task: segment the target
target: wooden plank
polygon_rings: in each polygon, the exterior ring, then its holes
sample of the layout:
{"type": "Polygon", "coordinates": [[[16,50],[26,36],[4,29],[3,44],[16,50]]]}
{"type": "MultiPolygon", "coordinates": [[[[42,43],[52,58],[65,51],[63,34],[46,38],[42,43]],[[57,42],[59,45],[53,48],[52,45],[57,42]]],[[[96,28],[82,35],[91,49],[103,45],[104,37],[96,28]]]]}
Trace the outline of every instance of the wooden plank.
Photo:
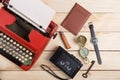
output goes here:
{"type": "MultiPolygon", "coordinates": [[[[96,62],[92,69],[93,70],[120,70],[120,65],[117,64],[120,64],[119,58],[120,54],[119,54],[120,52],[105,52],[101,51],[100,54],[101,52],[102,63],[103,61],[102,65],[98,65],[96,58],[95,52],[91,51],[90,52],[88,57],[89,59],[89,61],[95,60],[96,62]]],[[[31,69],[31,71],[37,70],[35,71],[41,70],[40,65],[43,64],[47,65],[53,70],[60,70],[48,60],[50,59],[50,58],[54,52],[43,52],[39,59],[38,60],[35,64],[31,69]]],[[[20,68],[11,62],[7,60],[7,59],[2,56],[0,56],[0,70],[10,71],[15,70],[21,70],[20,68]]],[[[70,54],[72,54],[78,58],[84,65],[81,70],[85,70],[90,66],[90,62],[89,64],[84,64],[83,60],[78,53],[78,51],[72,51],[74,52],[69,51],[70,54]]]]}
{"type": "Polygon", "coordinates": [[[119,3],[120,5],[120,1],[119,0],[113,1],[115,0],[92,0],[94,1],[88,0],[43,0],[47,5],[51,7],[55,10],[57,11],[55,12],[69,12],[71,8],[72,8],[76,1],[78,3],[89,11],[92,12],[120,12],[120,8],[119,10],[120,6],[119,3]]]}
{"type": "Polygon", "coordinates": [[[72,8],[76,1],[78,3],[89,11],[92,12],[120,12],[120,8],[119,10],[120,4],[119,6],[120,2],[119,0],[116,1],[112,0],[103,0],[97,1],[83,0],[43,0],[46,4],[52,8],[57,12],[69,12],[71,8],[72,8]]]}
{"type": "MultiPolygon", "coordinates": [[[[120,44],[120,39],[119,41],[120,37],[119,33],[120,34],[119,32],[118,32],[96,32],[96,36],[97,36],[99,43],[98,41],[99,49],[102,50],[120,50],[120,45],[117,44],[120,44]]],[[[54,50],[57,46],[61,46],[64,47],[64,45],[59,35],[53,40],[52,38],[46,49],[47,50],[54,50]]],[[[70,45],[71,45],[72,48],[68,50],[79,50],[79,47],[76,41],[77,36],[72,35],[71,33],[65,32],[65,34],[68,40],[70,45]]],[[[91,36],[89,32],[88,33],[84,32],[81,32],[77,35],[80,36],[78,35],[83,35],[87,37],[87,41],[86,46],[89,50],[94,50],[94,48],[90,41],[91,37],[91,36]]]]}
{"type": "MultiPolygon", "coordinates": [[[[1,73],[0,71],[1,75],[1,80],[26,80],[24,79],[29,80],[58,80],[46,72],[44,71],[26,71],[28,72],[24,71],[2,71],[1,73]]],[[[86,71],[79,71],[77,75],[72,79],[69,80],[120,80],[120,71],[90,71],[88,75],[88,78],[84,78],[80,75],[86,71]]],[[[55,73],[64,78],[69,78],[67,75],[60,71],[55,71],[55,73]]]]}
{"type": "MultiPolygon", "coordinates": [[[[118,13],[113,13],[115,14],[111,13],[93,13],[90,17],[86,23],[83,27],[81,31],[89,31],[88,24],[88,22],[93,22],[95,29],[95,31],[120,31],[120,26],[119,28],[120,22],[119,23],[120,19],[120,14],[118,13]]],[[[59,27],[58,30],[59,31],[68,31],[62,27],[61,24],[63,20],[64,20],[67,15],[67,13],[57,13],[53,19],[53,21],[57,23],[59,27]]]]}
{"type": "Polygon", "coordinates": [[[2,4],[0,2],[0,7],[2,7],[2,4]]]}

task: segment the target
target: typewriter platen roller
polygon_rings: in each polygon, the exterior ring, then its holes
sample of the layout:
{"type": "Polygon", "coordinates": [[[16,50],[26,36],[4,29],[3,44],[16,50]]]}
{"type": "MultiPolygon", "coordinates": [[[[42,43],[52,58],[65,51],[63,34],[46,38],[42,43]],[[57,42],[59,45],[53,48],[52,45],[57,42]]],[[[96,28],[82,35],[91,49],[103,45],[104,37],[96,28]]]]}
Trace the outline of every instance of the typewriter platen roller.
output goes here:
{"type": "MultiPolygon", "coordinates": [[[[19,66],[24,70],[29,70],[39,57],[49,42],[52,36],[53,36],[57,29],[57,24],[55,24],[52,20],[51,22],[46,30],[48,32],[47,34],[40,31],[34,27],[35,26],[26,21],[18,15],[15,14],[4,7],[3,6],[0,10],[0,54],[2,55],[19,66]]],[[[2,1],[3,3],[5,2],[3,1],[2,1]]]]}

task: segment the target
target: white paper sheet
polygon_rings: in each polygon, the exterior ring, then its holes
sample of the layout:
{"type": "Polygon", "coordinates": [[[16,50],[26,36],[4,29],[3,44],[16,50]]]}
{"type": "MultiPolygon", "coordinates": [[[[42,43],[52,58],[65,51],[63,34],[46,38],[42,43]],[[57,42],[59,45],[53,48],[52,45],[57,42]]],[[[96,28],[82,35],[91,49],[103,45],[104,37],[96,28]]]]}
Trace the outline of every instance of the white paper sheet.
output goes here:
{"type": "MultiPolygon", "coordinates": [[[[11,8],[8,6],[8,8],[12,11],[16,13],[29,22],[34,25],[36,25],[31,21],[33,21],[38,24],[41,25],[44,29],[48,29],[47,28],[50,23],[52,19],[55,14],[55,11],[46,5],[40,0],[10,0],[9,4],[13,6],[15,9],[11,8]],[[15,11],[17,10],[23,14],[22,16],[20,13],[19,13],[15,11]],[[25,17],[26,16],[28,17],[25,17]],[[30,19],[27,19],[28,18],[30,19]]],[[[37,25],[35,27],[39,28],[40,29],[37,25]]]]}

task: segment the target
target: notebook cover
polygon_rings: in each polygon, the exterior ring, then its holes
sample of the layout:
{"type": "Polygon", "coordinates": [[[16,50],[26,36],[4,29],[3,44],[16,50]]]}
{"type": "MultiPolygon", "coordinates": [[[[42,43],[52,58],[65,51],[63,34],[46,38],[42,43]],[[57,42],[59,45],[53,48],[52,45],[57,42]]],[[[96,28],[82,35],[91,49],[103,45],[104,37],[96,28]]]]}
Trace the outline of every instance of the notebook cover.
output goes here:
{"type": "Polygon", "coordinates": [[[69,31],[73,33],[75,35],[79,34],[78,33],[81,29],[91,14],[91,13],[78,4],[76,2],[73,8],[72,8],[68,15],[64,20],[61,25],[69,31]]]}

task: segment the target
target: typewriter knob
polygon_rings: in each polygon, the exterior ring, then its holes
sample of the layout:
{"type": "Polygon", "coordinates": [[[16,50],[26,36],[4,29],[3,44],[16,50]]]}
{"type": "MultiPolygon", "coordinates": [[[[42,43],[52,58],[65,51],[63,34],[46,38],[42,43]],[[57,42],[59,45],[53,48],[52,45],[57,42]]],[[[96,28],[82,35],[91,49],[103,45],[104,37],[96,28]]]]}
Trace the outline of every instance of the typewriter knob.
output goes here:
{"type": "Polygon", "coordinates": [[[55,39],[57,35],[57,34],[56,32],[53,36],[53,39],[55,39]]]}

